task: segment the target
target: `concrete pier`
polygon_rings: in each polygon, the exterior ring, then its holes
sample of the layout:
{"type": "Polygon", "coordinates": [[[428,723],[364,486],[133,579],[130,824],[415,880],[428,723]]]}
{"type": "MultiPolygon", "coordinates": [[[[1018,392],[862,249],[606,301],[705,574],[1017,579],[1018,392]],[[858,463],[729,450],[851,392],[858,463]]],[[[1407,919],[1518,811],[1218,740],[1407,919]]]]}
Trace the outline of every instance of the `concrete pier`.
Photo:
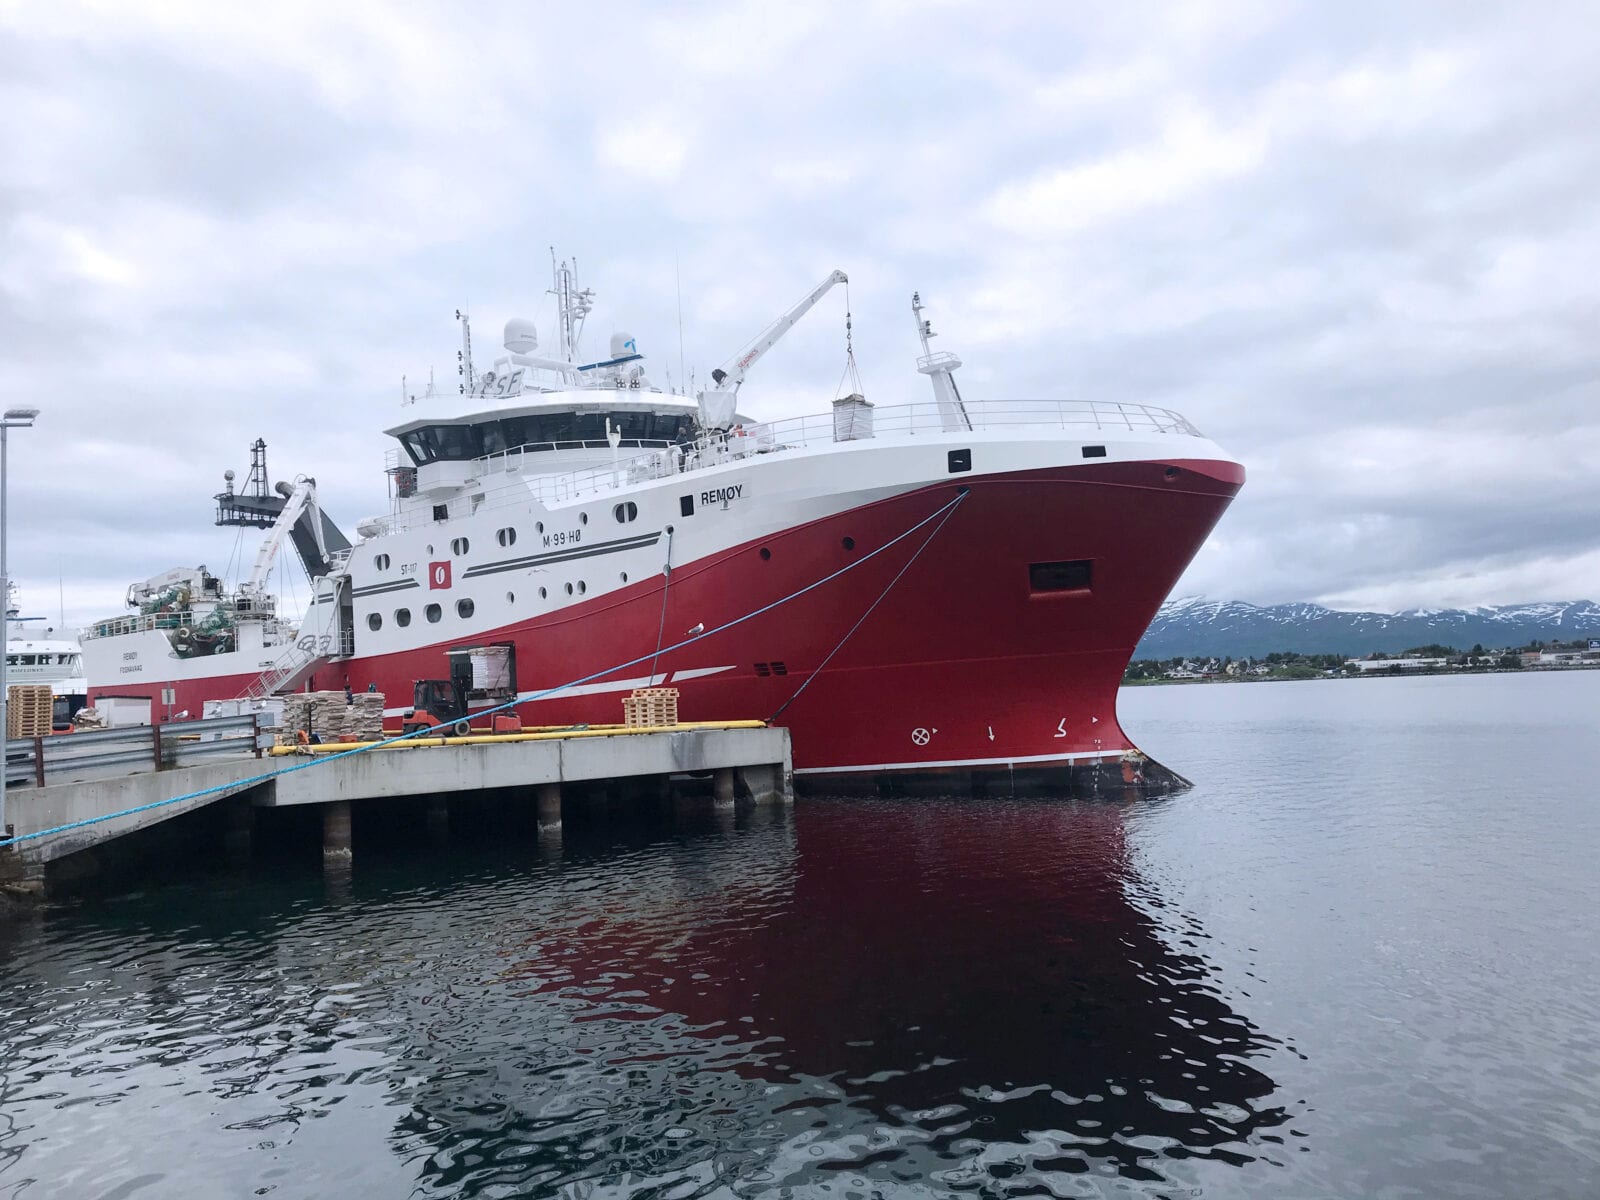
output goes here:
{"type": "Polygon", "coordinates": [[[321,806],[323,863],[330,869],[352,861],[352,804],[426,796],[424,836],[437,841],[447,834],[451,802],[482,792],[508,794],[532,805],[540,841],[556,847],[561,837],[564,788],[580,784],[587,794],[612,797],[592,815],[601,820],[609,804],[621,808],[675,791],[675,779],[704,796],[705,778],[711,776],[714,806],[731,816],[736,801],[788,803],[794,795],[788,730],[741,722],[632,731],[586,730],[524,738],[421,739],[424,744],[340,754],[310,767],[300,754],[218,761],[125,775],[10,789],[7,814],[16,835],[28,835],[88,820],[89,824],[0,848],[0,886],[21,893],[35,892],[48,864],[228,799],[234,807],[223,819],[223,841],[231,854],[248,852],[257,810],[304,805],[321,806]],[[306,768],[273,775],[287,766],[306,768]]]}
{"type": "Polygon", "coordinates": [[[246,800],[236,798],[226,803],[227,824],[224,834],[224,846],[230,857],[237,859],[249,858],[253,841],[255,810],[246,800]]]}

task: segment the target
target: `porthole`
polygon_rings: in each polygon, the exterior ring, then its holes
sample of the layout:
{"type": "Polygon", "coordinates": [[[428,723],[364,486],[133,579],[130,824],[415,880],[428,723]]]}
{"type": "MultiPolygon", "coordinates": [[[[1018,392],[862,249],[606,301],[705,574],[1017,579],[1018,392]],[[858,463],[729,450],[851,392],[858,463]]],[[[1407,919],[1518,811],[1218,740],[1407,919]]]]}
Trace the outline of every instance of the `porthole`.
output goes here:
{"type": "Polygon", "coordinates": [[[540,534],[544,533],[544,526],[542,522],[536,522],[536,532],[540,534]]]}
{"type": "Polygon", "coordinates": [[[389,554],[376,554],[373,561],[375,569],[379,571],[383,571],[389,568],[391,560],[389,554]]]}
{"type": "Polygon", "coordinates": [[[771,559],[771,553],[770,549],[766,547],[762,547],[759,553],[762,560],[767,561],[771,559]]]}
{"type": "Polygon", "coordinates": [[[515,528],[509,527],[498,530],[496,536],[499,545],[503,547],[509,547],[515,544],[517,535],[515,528]]]}
{"type": "Polygon", "coordinates": [[[586,586],[585,582],[580,580],[577,584],[577,592],[581,595],[586,592],[586,586]]]}
{"type": "Polygon", "coordinates": [[[547,589],[541,586],[538,590],[538,595],[541,600],[545,600],[547,597],[547,589]]]}
{"type": "Polygon", "coordinates": [[[629,501],[617,504],[613,509],[614,518],[619,523],[627,523],[636,519],[638,514],[637,503],[629,501]]]}
{"type": "Polygon", "coordinates": [[[565,583],[565,594],[572,595],[574,590],[574,586],[571,582],[565,583]]]}
{"type": "Polygon", "coordinates": [[[855,540],[851,536],[847,536],[842,539],[842,545],[845,551],[852,551],[855,547],[855,540]]]}
{"type": "Polygon", "coordinates": [[[370,630],[375,631],[381,629],[383,621],[381,615],[377,613],[371,613],[367,619],[367,623],[370,630]]]}
{"type": "Polygon", "coordinates": [[[452,540],[451,545],[452,553],[458,556],[463,556],[467,554],[470,548],[470,542],[468,538],[464,537],[459,537],[452,540]]]}
{"type": "Polygon", "coordinates": [[[442,610],[439,604],[435,603],[429,603],[425,609],[425,618],[430,623],[437,623],[441,620],[442,614],[442,610]]]}
{"type": "Polygon", "coordinates": [[[396,625],[403,628],[408,626],[411,622],[411,614],[408,608],[398,608],[393,614],[396,625]]]}
{"type": "Polygon", "coordinates": [[[508,591],[506,594],[506,602],[509,604],[515,604],[515,593],[508,591]]]}
{"type": "Polygon", "coordinates": [[[586,525],[588,520],[587,513],[580,513],[580,525],[586,525]]]}
{"type": "Polygon", "coordinates": [[[456,610],[460,618],[465,619],[472,617],[475,609],[474,602],[469,598],[462,598],[456,602],[456,610]]]}
{"type": "Polygon", "coordinates": [[[434,552],[434,547],[431,543],[426,546],[426,552],[430,557],[434,552]]]}
{"type": "Polygon", "coordinates": [[[628,575],[625,571],[620,573],[620,581],[624,584],[628,582],[628,575]]]}

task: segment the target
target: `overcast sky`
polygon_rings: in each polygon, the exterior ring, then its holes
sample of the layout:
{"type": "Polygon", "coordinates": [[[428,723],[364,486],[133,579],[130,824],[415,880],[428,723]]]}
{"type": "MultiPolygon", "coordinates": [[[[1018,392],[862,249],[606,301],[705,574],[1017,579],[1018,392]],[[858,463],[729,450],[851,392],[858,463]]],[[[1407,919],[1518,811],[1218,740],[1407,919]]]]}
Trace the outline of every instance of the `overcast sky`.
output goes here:
{"type": "MultiPolygon", "coordinates": [[[[249,441],[265,436],[274,478],[316,475],[325,506],[346,530],[386,506],[383,429],[400,421],[400,376],[454,385],[457,306],[471,305],[482,366],[508,316],[548,317],[551,243],[600,295],[586,345],[599,353],[613,327],[634,332],[658,382],[679,372],[679,281],[685,364],[701,377],[835,266],[848,271],[858,358],[869,398],[885,404],[926,397],[907,300],[919,288],[967,395],[1125,399],[1175,407],[1247,465],[1251,480],[1178,590],[1263,603],[1309,599],[1351,609],[1600,597],[1600,27],[1593,4],[828,4],[644,5],[16,3],[0,0],[0,394],[43,413],[10,441],[10,559],[25,611],[81,622],[119,610],[126,584],[177,564],[224,568],[255,550],[210,523],[223,469],[245,470],[249,441]]],[[[741,407],[761,417],[825,410],[843,370],[843,296],[836,292],[750,376],[741,407]]]]}

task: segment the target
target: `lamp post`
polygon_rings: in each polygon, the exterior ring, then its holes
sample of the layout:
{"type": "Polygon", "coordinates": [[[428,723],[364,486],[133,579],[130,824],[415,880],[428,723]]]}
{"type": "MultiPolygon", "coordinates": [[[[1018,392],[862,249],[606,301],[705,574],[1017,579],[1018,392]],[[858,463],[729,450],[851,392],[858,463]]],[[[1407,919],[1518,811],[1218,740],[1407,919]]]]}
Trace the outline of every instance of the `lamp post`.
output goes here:
{"type": "Polygon", "coordinates": [[[31,427],[40,410],[32,408],[7,409],[0,420],[0,613],[0,685],[0,747],[7,747],[0,750],[0,839],[10,835],[6,819],[6,787],[9,765],[8,742],[8,688],[6,651],[9,645],[10,585],[6,555],[6,454],[8,429],[31,427]]]}

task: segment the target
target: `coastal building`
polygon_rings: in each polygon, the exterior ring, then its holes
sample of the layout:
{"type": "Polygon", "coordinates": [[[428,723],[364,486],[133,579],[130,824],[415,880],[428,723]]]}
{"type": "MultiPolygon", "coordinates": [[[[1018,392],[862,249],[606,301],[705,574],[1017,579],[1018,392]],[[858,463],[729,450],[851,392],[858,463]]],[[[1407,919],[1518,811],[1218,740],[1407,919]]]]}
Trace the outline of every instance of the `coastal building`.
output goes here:
{"type": "Polygon", "coordinates": [[[1383,659],[1350,659],[1345,661],[1345,666],[1363,673],[1377,671],[1439,669],[1447,666],[1450,660],[1443,657],[1398,657],[1383,659]]]}

